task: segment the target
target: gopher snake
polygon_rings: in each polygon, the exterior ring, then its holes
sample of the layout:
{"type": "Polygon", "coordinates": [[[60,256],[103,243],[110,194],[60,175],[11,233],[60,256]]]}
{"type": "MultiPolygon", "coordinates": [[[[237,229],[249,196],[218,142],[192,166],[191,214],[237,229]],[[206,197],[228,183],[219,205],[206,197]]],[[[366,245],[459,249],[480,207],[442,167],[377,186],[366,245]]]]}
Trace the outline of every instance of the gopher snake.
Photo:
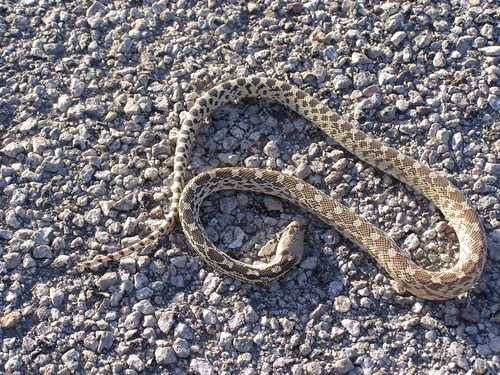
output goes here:
{"type": "Polygon", "coordinates": [[[203,199],[213,191],[225,189],[250,190],[278,196],[289,200],[312,212],[369,252],[386,271],[408,291],[425,299],[437,300],[452,298],[469,290],[477,281],[482,271],[486,256],[486,241],[483,226],[468,200],[447,179],[442,177],[428,167],[371,137],[344,121],[338,114],[303,91],[279,80],[257,77],[247,77],[226,82],[210,90],[198,99],[182,123],[175,151],[174,169],[171,205],[165,221],[160,228],[135,244],[112,254],[79,264],[75,267],[80,270],[114,260],[140,250],[166,233],[172,226],[178,213],[185,234],[192,246],[207,263],[220,272],[241,280],[259,283],[274,279],[282,275],[300,260],[302,248],[302,235],[295,222],[288,226],[276,251],[275,261],[262,265],[250,265],[235,260],[219,250],[207,239],[199,217],[199,208],[203,199]],[[202,173],[190,181],[183,190],[185,172],[188,166],[192,146],[198,129],[208,115],[217,108],[245,97],[267,98],[276,101],[300,114],[318,126],[347,150],[363,160],[403,182],[422,194],[439,208],[456,232],[460,247],[459,259],[453,267],[436,272],[423,269],[414,263],[407,252],[402,250],[383,232],[364,219],[322,192],[301,180],[281,173],[259,169],[239,168],[221,168],[202,173]]]}

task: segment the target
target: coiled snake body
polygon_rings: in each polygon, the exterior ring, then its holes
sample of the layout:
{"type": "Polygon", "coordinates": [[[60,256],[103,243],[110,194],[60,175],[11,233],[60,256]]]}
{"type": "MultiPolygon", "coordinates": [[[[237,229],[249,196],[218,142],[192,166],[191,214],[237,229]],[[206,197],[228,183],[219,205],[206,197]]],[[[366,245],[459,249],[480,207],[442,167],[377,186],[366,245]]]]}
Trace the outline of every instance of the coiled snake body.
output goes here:
{"type": "Polygon", "coordinates": [[[482,271],[486,256],[486,241],[483,227],[477,215],[463,194],[448,181],[426,166],[371,137],[345,121],[334,111],[301,90],[286,83],[273,79],[258,77],[247,77],[226,82],[210,90],[198,99],[183,121],[176,147],[171,205],[165,221],[160,228],[135,244],[118,252],[81,263],[75,267],[80,270],[114,260],[140,250],[166,233],[172,226],[178,213],[185,234],[192,246],[205,261],[220,272],[241,280],[258,283],[267,282],[282,275],[300,260],[302,248],[302,235],[295,222],[289,225],[276,251],[276,258],[268,264],[252,265],[237,261],[220,251],[207,239],[199,217],[199,207],[204,198],[213,191],[225,189],[249,190],[274,195],[294,202],[313,213],[345,235],[371,254],[386,271],[407,290],[420,297],[433,300],[449,299],[467,291],[476,283],[482,271]],[[261,169],[241,168],[224,168],[211,170],[195,177],[184,187],[184,177],[190,157],[191,149],[198,129],[209,114],[217,108],[245,97],[267,98],[278,102],[307,118],[354,155],[403,182],[422,194],[439,208],[456,232],[460,247],[457,263],[452,267],[435,272],[426,270],[415,264],[407,252],[399,248],[393,240],[366,220],[306,182],[285,174],[261,169]]]}

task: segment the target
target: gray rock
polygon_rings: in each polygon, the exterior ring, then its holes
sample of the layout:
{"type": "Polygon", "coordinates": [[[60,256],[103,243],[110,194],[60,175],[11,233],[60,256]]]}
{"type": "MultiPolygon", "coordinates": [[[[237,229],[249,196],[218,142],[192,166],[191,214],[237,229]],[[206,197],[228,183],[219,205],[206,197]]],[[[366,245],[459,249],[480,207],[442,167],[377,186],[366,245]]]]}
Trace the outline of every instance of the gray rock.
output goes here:
{"type": "Polygon", "coordinates": [[[44,228],[33,232],[30,238],[37,244],[43,245],[47,245],[50,243],[50,239],[53,229],[51,228],[44,228]]]}
{"type": "Polygon", "coordinates": [[[460,133],[455,133],[452,138],[451,142],[452,148],[453,150],[457,150],[462,148],[463,142],[462,134],[460,133]]]}
{"type": "Polygon", "coordinates": [[[67,94],[63,94],[58,98],[57,105],[57,109],[62,112],[65,113],[71,106],[74,103],[72,98],[68,95],[67,94]]]}
{"type": "Polygon", "coordinates": [[[202,289],[202,293],[206,296],[210,296],[212,293],[217,287],[220,284],[221,280],[217,275],[213,274],[209,274],[205,279],[203,283],[202,289]]]}
{"type": "Polygon", "coordinates": [[[318,261],[318,257],[312,256],[311,256],[302,260],[300,264],[300,268],[307,270],[312,270],[316,268],[317,266],[318,261]]]}
{"type": "Polygon", "coordinates": [[[214,313],[209,310],[205,309],[203,311],[203,322],[206,324],[215,324],[218,322],[217,317],[214,313]]]}
{"type": "Polygon", "coordinates": [[[219,339],[219,345],[226,350],[227,350],[231,349],[234,336],[229,332],[221,332],[219,339]]]}
{"type": "Polygon", "coordinates": [[[414,41],[417,46],[422,49],[430,45],[431,40],[430,39],[426,34],[420,34],[415,37],[414,41]]]}
{"type": "Polygon", "coordinates": [[[462,93],[454,93],[451,97],[451,102],[457,105],[458,108],[466,108],[469,104],[466,96],[462,93]]]}
{"type": "Polygon", "coordinates": [[[102,353],[110,349],[115,341],[115,337],[111,332],[107,331],[98,331],[97,334],[98,339],[98,343],[97,352],[102,353]]]}
{"type": "Polygon", "coordinates": [[[65,296],[62,290],[55,288],[51,288],[50,291],[50,298],[53,306],[57,308],[61,306],[65,299],[65,296]]]}
{"type": "Polygon", "coordinates": [[[427,315],[425,316],[423,316],[420,320],[420,324],[426,329],[433,329],[438,328],[438,322],[433,318],[427,315]]]}
{"type": "Polygon", "coordinates": [[[246,235],[245,233],[241,228],[237,227],[234,229],[232,242],[228,244],[228,248],[232,249],[236,249],[241,247],[243,244],[244,239],[245,241],[246,235]]]}
{"type": "Polygon", "coordinates": [[[45,158],[41,164],[44,169],[46,172],[55,173],[61,173],[62,170],[64,166],[64,163],[61,157],[53,156],[49,156],[45,158]]]}
{"type": "Polygon", "coordinates": [[[22,189],[16,189],[12,195],[10,202],[12,205],[19,206],[23,204],[26,201],[27,197],[28,196],[26,191],[22,189]]]}
{"type": "Polygon", "coordinates": [[[470,36],[461,36],[458,41],[456,47],[457,51],[463,56],[464,55],[472,48],[473,38],[470,36]]]}
{"type": "Polygon", "coordinates": [[[142,316],[142,314],[136,311],[135,311],[131,313],[125,318],[124,325],[128,330],[132,330],[138,327],[140,323],[142,316]]]}
{"type": "MultiPolygon", "coordinates": [[[[10,240],[12,237],[12,231],[8,230],[0,229],[0,239],[6,240],[10,240]]],[[[11,226],[14,226],[10,224],[8,224],[11,226]]]]}
{"type": "Polygon", "coordinates": [[[406,250],[411,251],[415,250],[420,244],[420,241],[418,237],[415,233],[412,233],[406,238],[403,245],[406,250]]]}
{"type": "Polygon", "coordinates": [[[245,317],[244,313],[240,312],[235,314],[229,319],[229,321],[228,323],[231,330],[231,331],[235,331],[238,328],[242,326],[245,322],[245,317]]]}
{"type": "Polygon", "coordinates": [[[139,136],[138,140],[139,144],[140,144],[147,147],[152,146],[155,140],[156,136],[156,135],[154,132],[145,130],[139,136]]]}
{"type": "Polygon", "coordinates": [[[133,369],[139,372],[140,372],[144,371],[145,367],[146,367],[144,362],[139,356],[135,354],[131,354],[128,358],[127,360],[127,364],[133,369]]]}
{"type": "Polygon", "coordinates": [[[324,55],[330,60],[334,60],[339,56],[337,51],[336,50],[333,46],[327,46],[324,51],[324,55]]]}
{"type": "Polygon", "coordinates": [[[185,267],[187,263],[188,259],[186,255],[182,255],[180,256],[172,257],[170,260],[171,263],[177,268],[181,269],[185,267]]]}
{"type": "Polygon", "coordinates": [[[189,356],[191,352],[191,349],[189,343],[185,339],[181,338],[176,338],[172,346],[173,349],[178,357],[183,358],[185,358],[189,356]]]}
{"type": "Polygon", "coordinates": [[[65,52],[65,48],[63,44],[59,43],[45,43],[44,46],[45,51],[47,54],[48,55],[60,56],[61,55],[65,52]]]}
{"type": "Polygon", "coordinates": [[[477,354],[481,355],[482,356],[488,356],[492,354],[492,351],[488,344],[481,344],[477,346],[476,349],[477,354]]]}
{"type": "Polygon", "coordinates": [[[38,125],[38,121],[34,118],[29,118],[21,123],[20,126],[20,131],[25,134],[37,128],[38,125]]]}
{"type": "Polygon", "coordinates": [[[220,199],[220,209],[223,213],[228,214],[232,214],[238,205],[236,198],[237,197],[231,196],[229,197],[224,197],[220,199]]]}
{"type": "Polygon", "coordinates": [[[341,322],[342,326],[347,330],[349,334],[355,337],[359,337],[361,330],[361,326],[360,322],[357,321],[352,319],[342,319],[341,322]]]}
{"type": "Polygon", "coordinates": [[[196,358],[190,361],[190,369],[194,374],[205,375],[211,375],[215,374],[215,371],[213,366],[205,359],[196,358]]]}
{"type": "Polygon", "coordinates": [[[10,253],[3,255],[3,259],[5,262],[9,270],[15,269],[17,267],[21,264],[22,256],[20,253],[15,252],[12,253],[10,253]]]}
{"type": "Polygon", "coordinates": [[[279,21],[277,20],[279,19],[268,17],[263,17],[259,22],[260,26],[264,27],[265,28],[275,25],[277,25],[279,21]]]}
{"type": "Polygon", "coordinates": [[[105,9],[105,7],[102,3],[98,1],[94,1],[92,5],[87,9],[86,16],[88,18],[92,17],[105,9]]]}
{"type": "Polygon", "coordinates": [[[33,250],[33,257],[37,259],[49,259],[53,257],[53,254],[49,246],[45,245],[39,245],[41,246],[36,246],[33,250]]]}
{"type": "Polygon", "coordinates": [[[489,207],[493,206],[499,202],[498,199],[492,196],[484,196],[480,198],[478,202],[478,205],[481,210],[485,210],[491,208],[489,207]]]}
{"type": "Polygon", "coordinates": [[[500,111],[500,96],[496,95],[489,95],[488,98],[488,104],[496,111],[500,111]]]}
{"type": "Polygon", "coordinates": [[[158,326],[163,333],[168,334],[170,331],[175,321],[175,315],[173,311],[165,311],[159,314],[158,322],[158,326]]]}
{"type": "Polygon", "coordinates": [[[24,147],[21,143],[11,142],[12,143],[8,143],[5,147],[3,147],[1,151],[6,155],[12,158],[15,158],[16,156],[24,151],[24,147]]]}
{"type": "Polygon", "coordinates": [[[18,373],[23,367],[23,362],[20,355],[14,355],[5,362],[4,369],[6,373],[13,374],[18,373]]]}
{"type": "Polygon", "coordinates": [[[488,253],[491,260],[496,261],[500,261],[500,243],[488,243],[488,253]]]}
{"type": "Polygon", "coordinates": [[[259,321],[259,316],[253,308],[253,307],[249,305],[250,306],[246,306],[243,312],[245,316],[245,321],[251,323],[255,323],[259,321]]]}
{"type": "Polygon", "coordinates": [[[305,163],[300,163],[297,168],[294,174],[295,174],[296,177],[300,179],[304,179],[308,177],[312,174],[312,171],[309,165],[305,163]]]}
{"type": "Polygon", "coordinates": [[[365,54],[357,52],[354,52],[352,55],[352,63],[355,65],[371,64],[372,62],[365,54]]]}
{"type": "Polygon", "coordinates": [[[323,367],[320,362],[314,361],[310,361],[312,362],[309,362],[304,365],[304,369],[307,374],[314,375],[321,375],[323,372],[323,367]]]}
{"type": "Polygon", "coordinates": [[[155,359],[158,364],[163,365],[168,365],[174,363],[178,361],[177,357],[173,348],[169,347],[159,347],[155,349],[155,359]]]}
{"type": "Polygon", "coordinates": [[[333,362],[333,367],[336,372],[340,374],[345,374],[354,369],[354,366],[351,360],[347,358],[344,358],[333,362]]]}
{"type": "Polygon", "coordinates": [[[155,308],[152,303],[148,300],[142,300],[134,305],[133,309],[145,315],[149,315],[154,314],[155,310],[155,308]]]}
{"type": "Polygon", "coordinates": [[[378,117],[380,121],[388,123],[388,122],[392,122],[396,117],[396,107],[391,105],[384,108],[378,113],[378,117]]]}
{"type": "Polygon", "coordinates": [[[409,136],[412,137],[416,134],[417,128],[415,124],[402,124],[404,125],[400,125],[398,129],[400,132],[409,136]]]}
{"type": "Polygon", "coordinates": [[[500,353],[500,336],[496,336],[491,339],[489,343],[489,346],[493,352],[498,353],[500,353]]]}
{"type": "Polygon", "coordinates": [[[141,109],[140,107],[133,99],[129,98],[126,103],[123,109],[126,115],[130,116],[137,115],[141,113],[141,109]]]}
{"type": "Polygon", "coordinates": [[[340,295],[340,294],[344,288],[342,283],[338,281],[333,281],[329,283],[328,293],[329,297],[333,299],[334,298],[340,295]]]}
{"type": "Polygon", "coordinates": [[[116,272],[108,272],[99,278],[96,284],[100,289],[104,291],[108,290],[109,287],[117,284],[119,279],[118,280],[118,276],[116,272]]]}
{"type": "Polygon", "coordinates": [[[336,75],[333,80],[333,84],[335,89],[338,90],[346,89],[352,86],[352,80],[347,77],[348,76],[342,75],[336,75]]]}
{"type": "Polygon", "coordinates": [[[170,151],[169,147],[165,145],[161,144],[155,144],[152,148],[152,155],[156,157],[157,157],[161,155],[168,155],[170,151]]]}
{"type": "Polygon", "coordinates": [[[391,72],[386,70],[383,70],[379,72],[378,77],[378,81],[379,85],[386,85],[393,84],[395,81],[397,77],[396,75],[391,72]]]}
{"type": "Polygon", "coordinates": [[[299,348],[299,352],[302,357],[307,357],[312,351],[312,349],[310,345],[308,344],[301,344],[299,348]]]}
{"type": "Polygon", "coordinates": [[[247,338],[234,338],[233,341],[233,347],[240,352],[250,352],[252,349],[253,345],[253,341],[247,338]]]}
{"type": "Polygon", "coordinates": [[[487,56],[500,56],[500,46],[496,45],[497,46],[490,46],[479,48],[479,52],[480,51],[487,56]]]}
{"type": "Polygon", "coordinates": [[[89,224],[93,226],[97,226],[100,222],[102,218],[102,213],[100,209],[98,208],[88,211],[87,214],[85,216],[85,221],[89,224]]]}
{"type": "Polygon", "coordinates": [[[71,349],[69,350],[63,354],[61,358],[64,364],[69,370],[73,372],[77,370],[80,365],[80,353],[75,349],[71,349]]]}
{"type": "Polygon", "coordinates": [[[433,63],[434,67],[438,68],[445,67],[447,63],[446,59],[443,53],[441,52],[437,52],[433,60],[433,63]]]}
{"type": "Polygon", "coordinates": [[[191,331],[188,327],[188,326],[183,323],[179,323],[174,330],[174,337],[178,337],[183,338],[187,340],[192,340],[194,337],[193,333],[191,331]]]}
{"type": "Polygon", "coordinates": [[[83,343],[85,347],[86,348],[92,351],[96,351],[98,347],[98,341],[95,336],[94,334],[88,334],[84,339],[83,343]]]}
{"type": "Polygon", "coordinates": [[[79,103],[73,105],[68,108],[66,112],[69,118],[72,119],[77,120],[81,119],[84,115],[85,110],[85,106],[83,104],[79,103]]]}
{"type": "MultiPolygon", "coordinates": [[[[70,92],[73,97],[77,98],[81,96],[85,90],[86,87],[84,83],[78,79],[74,78],[71,81],[70,88],[70,92]]],[[[83,104],[79,104],[78,106],[79,110],[83,112],[85,110],[85,106],[83,104]]]]}
{"type": "Polygon", "coordinates": [[[487,173],[500,179],[500,163],[485,163],[484,169],[486,173],[487,173]]]}
{"type": "MultiPolygon", "coordinates": [[[[125,38],[121,44],[119,45],[118,49],[121,54],[125,54],[130,53],[135,44],[130,38],[125,38]]],[[[138,109],[138,106],[137,107],[138,109]]]]}
{"type": "Polygon", "coordinates": [[[353,84],[355,89],[361,89],[370,85],[375,82],[375,78],[374,75],[368,72],[363,71],[359,73],[354,75],[353,84]]]}
{"type": "Polygon", "coordinates": [[[480,317],[480,315],[476,308],[475,308],[471,306],[468,306],[462,309],[460,314],[461,318],[469,322],[475,323],[479,321],[480,317]]]}
{"type": "Polygon", "coordinates": [[[342,313],[344,313],[348,312],[351,308],[352,303],[351,302],[349,298],[345,296],[340,296],[336,298],[335,299],[334,304],[334,308],[338,311],[342,313]]]}
{"type": "Polygon", "coordinates": [[[266,155],[275,159],[277,159],[281,154],[281,152],[277,143],[273,141],[269,141],[264,147],[263,150],[266,155]]]}
{"type": "Polygon", "coordinates": [[[103,118],[108,112],[108,110],[105,106],[93,103],[94,104],[87,104],[85,108],[85,113],[90,117],[96,118],[99,119],[103,118]]]}
{"type": "Polygon", "coordinates": [[[119,211],[126,211],[124,212],[130,211],[136,208],[138,204],[137,200],[137,196],[134,194],[128,194],[128,195],[119,200],[113,204],[112,208],[119,211]]]}
{"type": "Polygon", "coordinates": [[[397,46],[406,38],[406,32],[402,31],[398,31],[394,33],[390,40],[391,40],[392,43],[397,46]]]}

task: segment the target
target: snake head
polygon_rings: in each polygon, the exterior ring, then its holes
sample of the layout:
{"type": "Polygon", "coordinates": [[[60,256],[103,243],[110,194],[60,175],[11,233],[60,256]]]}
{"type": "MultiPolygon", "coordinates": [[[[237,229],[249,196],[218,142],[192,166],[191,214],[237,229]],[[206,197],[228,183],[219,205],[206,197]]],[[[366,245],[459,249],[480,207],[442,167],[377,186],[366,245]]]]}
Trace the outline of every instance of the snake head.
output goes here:
{"type": "Polygon", "coordinates": [[[294,264],[296,264],[301,260],[303,252],[304,245],[303,244],[304,238],[304,234],[300,227],[300,224],[296,221],[292,221],[285,229],[280,236],[277,246],[276,251],[276,255],[278,258],[282,257],[286,257],[289,259],[294,259],[294,264]]]}

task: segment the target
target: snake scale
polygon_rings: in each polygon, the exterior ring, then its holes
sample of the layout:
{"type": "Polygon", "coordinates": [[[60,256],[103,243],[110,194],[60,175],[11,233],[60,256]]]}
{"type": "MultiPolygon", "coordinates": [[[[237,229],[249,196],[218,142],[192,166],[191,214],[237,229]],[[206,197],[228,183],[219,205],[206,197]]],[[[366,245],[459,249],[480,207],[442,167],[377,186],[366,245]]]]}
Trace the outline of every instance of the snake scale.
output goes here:
{"type": "Polygon", "coordinates": [[[300,260],[302,253],[302,234],[296,222],[291,223],[281,236],[274,260],[268,263],[252,265],[237,261],[218,249],[207,238],[199,217],[200,204],[207,195],[214,191],[226,189],[248,190],[274,195],[291,201],[313,213],[370,253],[389,275],[408,291],[424,299],[437,300],[449,299],[468,291],[478,280],[486,259],[486,241],[484,229],[478,216],[464,195],[445,178],[419,162],[369,136],[344,120],[334,111],[303,91],[287,83],[275,79],[252,76],[228,81],[209,90],[197,100],[183,121],[177,141],[175,152],[171,206],[161,227],[133,245],[109,255],[101,256],[93,260],[78,264],[75,268],[81,270],[115,260],[140,250],[162,236],[173,226],[175,220],[179,215],[183,230],[190,244],[207,263],[220,272],[241,280],[256,283],[264,283],[283,275],[300,260]],[[195,177],[184,187],[184,176],[189,163],[191,150],[199,127],[216,108],[248,97],[265,98],[278,102],[308,119],[347,150],[359,158],[408,185],[434,203],[455,230],[460,248],[457,261],[451,268],[434,271],[425,270],[414,263],[407,251],[403,250],[385,233],[346,207],[304,181],[282,173],[262,169],[242,168],[223,168],[210,170],[195,177]]]}

